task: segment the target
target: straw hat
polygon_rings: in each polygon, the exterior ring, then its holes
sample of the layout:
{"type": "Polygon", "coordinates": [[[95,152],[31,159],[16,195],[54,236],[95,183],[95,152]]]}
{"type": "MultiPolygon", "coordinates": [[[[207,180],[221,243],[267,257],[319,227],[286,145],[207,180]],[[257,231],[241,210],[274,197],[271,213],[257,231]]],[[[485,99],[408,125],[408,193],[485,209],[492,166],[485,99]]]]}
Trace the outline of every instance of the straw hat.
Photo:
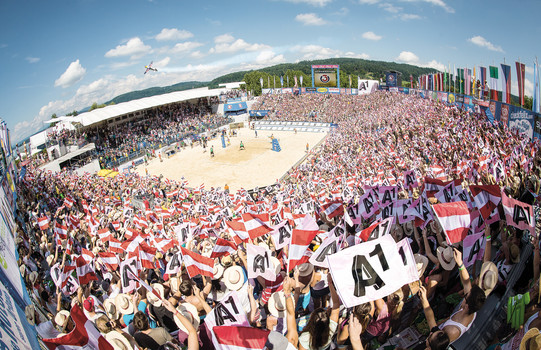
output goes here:
{"type": "Polygon", "coordinates": [[[490,261],[485,261],[482,266],[479,278],[479,287],[484,290],[486,297],[490,294],[496,285],[498,281],[498,271],[497,267],[494,263],[490,261]]]}
{"type": "Polygon", "coordinates": [[[299,277],[303,277],[310,276],[312,273],[314,269],[314,267],[312,264],[308,263],[302,263],[298,268],[299,273],[299,277]]]}
{"type": "Polygon", "coordinates": [[[273,293],[269,299],[268,303],[268,307],[270,314],[278,318],[284,318],[286,315],[286,299],[285,295],[283,291],[279,291],[281,292],[277,292],[273,293]]]}
{"type": "Polygon", "coordinates": [[[112,345],[115,350],[129,350],[133,349],[133,347],[127,339],[119,332],[115,330],[114,330],[105,334],[105,339],[112,345]]]}
{"type": "Polygon", "coordinates": [[[114,320],[118,319],[119,315],[117,308],[115,304],[115,300],[112,299],[114,298],[108,298],[104,300],[103,305],[106,314],[109,319],[114,320]]]}
{"type": "Polygon", "coordinates": [[[428,259],[426,256],[419,254],[415,253],[414,256],[415,261],[419,277],[420,278],[422,277],[428,264],[428,259]]]}
{"type": "Polygon", "coordinates": [[[221,264],[226,268],[230,267],[232,265],[233,261],[231,255],[226,255],[228,256],[223,256],[221,259],[221,264]]]}
{"type": "Polygon", "coordinates": [[[215,262],[214,267],[212,280],[218,280],[223,276],[224,272],[224,268],[219,262],[215,262]]]}
{"type": "Polygon", "coordinates": [[[31,272],[29,276],[29,281],[32,283],[30,284],[35,284],[37,280],[38,276],[38,273],[36,271],[32,271],[34,272],[31,272]]]}
{"type": "Polygon", "coordinates": [[[179,277],[175,276],[169,279],[169,284],[171,291],[172,295],[173,294],[179,291],[179,287],[181,282],[181,280],[179,277]]]}
{"type": "Polygon", "coordinates": [[[69,311],[65,310],[60,310],[55,316],[55,323],[64,331],[68,323],[70,315],[69,311]]]}
{"type": "MultiPolygon", "coordinates": [[[[198,329],[200,322],[199,315],[197,309],[193,304],[186,302],[180,303],[177,307],[177,309],[183,316],[187,318],[196,330],[198,329]]],[[[188,333],[188,331],[180,321],[177,317],[174,317],[175,322],[179,328],[186,333],[188,333]]]]}
{"type": "Polygon", "coordinates": [[[224,275],[223,277],[224,283],[228,289],[236,291],[240,289],[243,285],[245,281],[244,273],[241,267],[236,265],[228,268],[224,271],[224,275]]]}
{"type": "Polygon", "coordinates": [[[437,249],[437,257],[443,269],[450,271],[455,267],[456,263],[455,259],[454,261],[454,256],[453,249],[450,245],[445,248],[439,246],[437,249]]]}
{"type": "Polygon", "coordinates": [[[271,255],[270,260],[275,269],[275,275],[278,275],[280,272],[282,268],[280,260],[273,256],[272,257],[271,255]]]}
{"type": "Polygon", "coordinates": [[[520,346],[520,350],[537,350],[541,349],[541,334],[538,328],[532,328],[524,335],[521,341],[520,346]]]}
{"type": "Polygon", "coordinates": [[[162,300],[160,300],[164,298],[164,288],[162,284],[158,283],[153,283],[152,286],[153,290],[157,292],[160,295],[161,299],[159,298],[152,292],[147,293],[147,299],[149,303],[156,307],[160,307],[162,304],[162,300]]]}
{"type": "Polygon", "coordinates": [[[124,293],[119,293],[115,298],[115,305],[116,309],[120,314],[124,315],[128,315],[134,313],[134,306],[130,297],[130,296],[124,293]]]}

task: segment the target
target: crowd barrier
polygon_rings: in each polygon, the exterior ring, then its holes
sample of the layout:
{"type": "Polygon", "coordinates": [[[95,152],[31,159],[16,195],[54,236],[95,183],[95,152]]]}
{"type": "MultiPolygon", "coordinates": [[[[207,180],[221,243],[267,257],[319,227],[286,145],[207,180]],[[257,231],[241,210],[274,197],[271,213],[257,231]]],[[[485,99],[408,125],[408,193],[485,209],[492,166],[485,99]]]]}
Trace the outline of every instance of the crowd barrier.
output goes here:
{"type": "Polygon", "coordinates": [[[331,128],[331,123],[313,122],[291,121],[267,121],[263,120],[261,121],[256,121],[252,122],[253,127],[257,130],[282,131],[287,131],[308,132],[329,132],[331,128]]]}

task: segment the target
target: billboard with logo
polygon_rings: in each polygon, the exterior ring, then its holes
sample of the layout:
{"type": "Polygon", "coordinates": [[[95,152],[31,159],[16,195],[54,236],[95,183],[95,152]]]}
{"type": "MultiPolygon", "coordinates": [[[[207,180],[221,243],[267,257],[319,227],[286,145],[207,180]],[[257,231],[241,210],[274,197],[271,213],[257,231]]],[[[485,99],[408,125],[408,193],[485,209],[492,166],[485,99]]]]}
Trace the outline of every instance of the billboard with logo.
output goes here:
{"type": "Polygon", "coordinates": [[[339,65],[312,65],[312,87],[340,88],[339,73],[339,65]]]}

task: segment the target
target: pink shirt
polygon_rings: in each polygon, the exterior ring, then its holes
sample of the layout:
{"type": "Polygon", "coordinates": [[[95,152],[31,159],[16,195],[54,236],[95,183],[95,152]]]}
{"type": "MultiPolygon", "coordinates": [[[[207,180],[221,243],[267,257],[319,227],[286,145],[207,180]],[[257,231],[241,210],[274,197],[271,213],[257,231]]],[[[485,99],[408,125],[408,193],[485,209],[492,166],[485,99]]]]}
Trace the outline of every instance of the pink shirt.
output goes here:
{"type": "Polygon", "coordinates": [[[378,315],[377,319],[371,321],[367,327],[366,330],[368,333],[374,336],[378,336],[382,334],[388,330],[390,326],[391,314],[389,314],[387,305],[385,302],[382,309],[378,315]]]}

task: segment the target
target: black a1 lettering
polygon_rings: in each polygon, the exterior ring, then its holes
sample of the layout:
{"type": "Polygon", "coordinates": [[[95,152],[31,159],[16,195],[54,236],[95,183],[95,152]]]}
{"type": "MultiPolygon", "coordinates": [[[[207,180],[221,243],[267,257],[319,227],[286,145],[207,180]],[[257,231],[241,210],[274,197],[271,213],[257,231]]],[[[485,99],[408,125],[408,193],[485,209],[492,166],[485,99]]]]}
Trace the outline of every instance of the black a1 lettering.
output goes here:
{"type": "Polygon", "coordinates": [[[525,208],[517,204],[514,205],[513,215],[513,219],[514,223],[518,225],[523,221],[528,225],[530,225],[531,220],[530,211],[525,208]]]}
{"type": "Polygon", "coordinates": [[[391,204],[381,209],[381,213],[382,219],[386,219],[392,216],[394,216],[394,206],[391,204]]]}
{"type": "Polygon", "coordinates": [[[325,260],[326,256],[331,255],[337,252],[337,241],[333,241],[332,243],[326,246],[321,249],[320,253],[318,248],[317,256],[315,260],[320,263],[321,263],[325,260]]]}
{"type": "Polygon", "coordinates": [[[270,266],[269,261],[268,253],[266,251],[264,255],[258,254],[254,257],[253,268],[253,272],[258,272],[256,271],[260,270],[260,273],[264,273],[266,270],[266,266],[270,266]]]}
{"type": "Polygon", "coordinates": [[[468,198],[467,194],[463,191],[459,193],[458,192],[458,196],[462,202],[463,201],[468,202],[468,198]]]}
{"type": "Polygon", "coordinates": [[[407,173],[405,177],[406,182],[405,187],[408,188],[414,184],[415,184],[415,180],[412,174],[413,173],[407,173]]]}
{"type": "Polygon", "coordinates": [[[398,251],[400,256],[401,256],[403,264],[406,266],[407,264],[407,260],[406,255],[404,250],[404,246],[402,246],[404,245],[400,246],[399,251],[398,251]]]}
{"type": "Polygon", "coordinates": [[[481,248],[481,244],[480,243],[481,239],[477,239],[479,240],[476,240],[470,251],[469,257],[468,260],[469,261],[471,262],[474,256],[476,256],[479,252],[481,248]]]}
{"type": "Polygon", "coordinates": [[[282,244],[284,243],[286,238],[288,239],[292,236],[291,235],[289,228],[289,223],[286,223],[286,224],[278,229],[279,233],[279,243],[282,244]]]}
{"type": "Polygon", "coordinates": [[[348,208],[348,213],[351,218],[358,218],[360,216],[359,211],[359,206],[357,205],[353,205],[349,207],[348,208]]]}
{"type": "Polygon", "coordinates": [[[180,267],[181,263],[180,265],[179,253],[177,253],[172,256],[167,268],[169,270],[174,270],[180,267]]]}
{"type": "Polygon", "coordinates": [[[130,281],[133,277],[130,276],[130,272],[133,276],[137,276],[136,260],[132,260],[129,264],[124,264],[123,267],[122,271],[123,283],[123,287],[128,287],[130,282],[130,281]]]}
{"type": "Polygon", "coordinates": [[[343,235],[344,231],[344,229],[340,226],[336,226],[333,231],[335,237],[339,237],[343,235]]]}
{"type": "Polygon", "coordinates": [[[216,324],[217,326],[221,326],[224,325],[227,320],[233,323],[237,322],[234,316],[223,303],[218,303],[214,309],[214,313],[216,324]]]}
{"type": "Polygon", "coordinates": [[[451,202],[453,197],[453,188],[451,187],[447,188],[444,188],[443,191],[444,197],[447,203],[451,202]]]}
{"type": "MultiPolygon", "coordinates": [[[[393,199],[391,195],[391,191],[389,190],[385,190],[383,194],[382,201],[381,199],[381,204],[384,205],[393,201],[393,199]]],[[[394,192],[394,189],[393,190],[394,192]]]]}
{"type": "Polygon", "coordinates": [[[421,208],[424,222],[425,221],[427,221],[430,215],[431,215],[429,209],[426,205],[422,205],[421,208]]]}
{"type": "MultiPolygon", "coordinates": [[[[358,255],[353,258],[352,272],[355,283],[354,292],[355,297],[361,297],[365,295],[365,288],[372,286],[377,290],[384,286],[385,284],[379,275],[375,271],[364,255],[358,255]]],[[[383,271],[387,271],[389,267],[388,263],[385,257],[384,253],[380,244],[377,244],[369,255],[371,257],[377,256],[383,271]]]]}
{"type": "Polygon", "coordinates": [[[373,206],[374,206],[373,202],[372,195],[370,195],[363,199],[363,203],[365,210],[366,213],[371,213],[373,206]]]}

